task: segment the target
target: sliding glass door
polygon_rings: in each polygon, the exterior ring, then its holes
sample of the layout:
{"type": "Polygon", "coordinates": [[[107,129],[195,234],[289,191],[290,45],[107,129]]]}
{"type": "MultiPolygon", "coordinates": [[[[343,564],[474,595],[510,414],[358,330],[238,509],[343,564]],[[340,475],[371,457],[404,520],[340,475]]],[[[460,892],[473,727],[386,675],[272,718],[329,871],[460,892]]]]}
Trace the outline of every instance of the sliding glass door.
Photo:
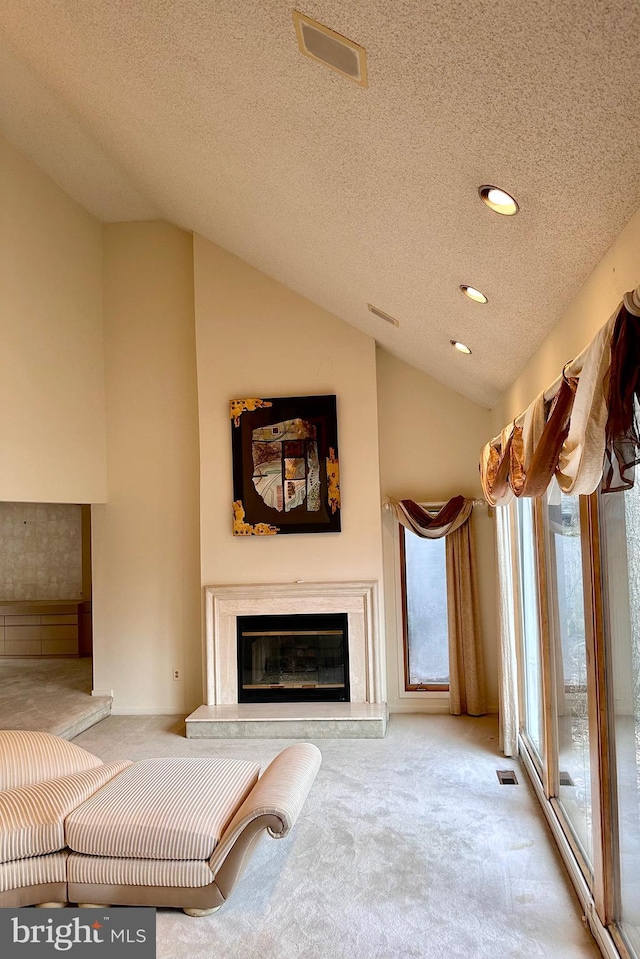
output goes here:
{"type": "Polygon", "coordinates": [[[536,558],[536,545],[534,533],[534,502],[530,499],[521,499],[515,504],[516,522],[516,532],[515,541],[517,545],[515,581],[518,585],[518,602],[516,606],[520,637],[522,674],[521,699],[522,734],[526,739],[541,776],[544,753],[544,731],[540,621],[538,603],[538,580],[536,558]]]}
{"type": "Polygon", "coordinates": [[[616,845],[611,879],[614,893],[614,918],[627,945],[640,957],[640,547],[640,487],[637,483],[632,490],[600,496],[605,623],[611,682],[609,692],[615,758],[610,786],[618,825],[612,838],[616,845]]]}
{"type": "Polygon", "coordinates": [[[572,874],[595,928],[610,934],[621,956],[640,959],[640,476],[636,485],[628,491],[577,497],[562,494],[555,479],[542,499],[514,501],[507,510],[513,536],[511,565],[518,644],[517,665],[520,713],[520,749],[541,799],[563,836],[561,843],[572,874]]]}
{"type": "Polygon", "coordinates": [[[550,757],[552,790],[577,842],[588,874],[592,867],[592,817],[589,715],[587,692],[587,656],[580,499],[576,497],[563,495],[554,479],[547,493],[545,505],[546,569],[549,633],[553,670],[549,697],[557,728],[557,754],[550,757]]]}

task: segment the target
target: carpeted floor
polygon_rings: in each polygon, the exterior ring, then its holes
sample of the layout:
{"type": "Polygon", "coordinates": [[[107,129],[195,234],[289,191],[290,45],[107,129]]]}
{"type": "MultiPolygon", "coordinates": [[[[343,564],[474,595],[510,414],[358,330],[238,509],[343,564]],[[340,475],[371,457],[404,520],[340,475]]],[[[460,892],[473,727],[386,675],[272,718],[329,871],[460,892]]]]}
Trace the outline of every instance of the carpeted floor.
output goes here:
{"type": "MultiPolygon", "coordinates": [[[[297,826],[289,837],[279,842],[265,837],[229,901],[212,917],[192,920],[177,910],[158,910],[158,959],[436,959],[598,959],[599,951],[581,919],[581,911],[523,770],[518,770],[520,786],[499,786],[496,769],[518,767],[498,754],[496,718],[473,719],[444,716],[394,715],[384,740],[327,740],[318,742],[324,763],[297,826]]],[[[264,764],[287,744],[281,740],[186,741],[181,720],[170,717],[116,717],[105,720],[73,740],[106,760],[160,756],[221,756],[256,759],[264,764]]]]}
{"type": "Polygon", "coordinates": [[[107,697],[92,697],[92,660],[88,658],[54,658],[34,657],[21,659],[13,658],[0,658],[0,729],[12,728],[42,730],[67,738],[71,738],[110,714],[111,699],[107,697]]]}

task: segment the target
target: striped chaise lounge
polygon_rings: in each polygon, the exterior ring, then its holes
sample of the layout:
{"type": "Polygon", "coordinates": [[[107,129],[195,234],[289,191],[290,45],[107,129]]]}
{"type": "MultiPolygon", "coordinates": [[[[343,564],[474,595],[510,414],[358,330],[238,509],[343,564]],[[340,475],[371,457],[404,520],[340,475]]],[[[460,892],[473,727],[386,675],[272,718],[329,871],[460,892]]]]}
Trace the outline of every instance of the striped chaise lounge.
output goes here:
{"type": "Polygon", "coordinates": [[[197,758],[171,758],[106,764],[80,747],[44,732],[0,731],[0,907],[73,902],[85,905],[121,904],[180,907],[190,915],[206,915],[224,904],[265,829],[273,838],[285,837],[296,821],[321,763],[318,748],[305,742],[287,747],[270,763],[261,777],[259,764],[240,760],[197,758]]]}

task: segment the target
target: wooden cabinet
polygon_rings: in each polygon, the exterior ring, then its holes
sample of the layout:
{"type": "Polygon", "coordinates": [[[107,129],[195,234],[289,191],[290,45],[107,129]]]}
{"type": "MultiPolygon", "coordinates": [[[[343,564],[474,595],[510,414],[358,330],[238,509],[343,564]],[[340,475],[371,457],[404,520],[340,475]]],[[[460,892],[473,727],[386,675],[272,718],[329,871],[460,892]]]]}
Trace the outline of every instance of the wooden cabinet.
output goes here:
{"type": "Polygon", "coordinates": [[[9,603],[0,605],[0,656],[78,656],[78,626],[79,620],[78,603],[9,603]]]}

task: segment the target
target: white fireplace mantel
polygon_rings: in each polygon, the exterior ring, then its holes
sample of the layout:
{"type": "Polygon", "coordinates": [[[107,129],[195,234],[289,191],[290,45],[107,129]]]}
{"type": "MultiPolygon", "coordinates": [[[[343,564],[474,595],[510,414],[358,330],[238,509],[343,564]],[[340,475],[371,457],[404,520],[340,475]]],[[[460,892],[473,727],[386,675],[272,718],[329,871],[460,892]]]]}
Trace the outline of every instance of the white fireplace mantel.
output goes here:
{"type": "Polygon", "coordinates": [[[346,613],[348,624],[350,691],[352,703],[384,703],[384,658],[380,633],[377,584],[374,580],[353,582],[205,586],[206,608],[206,704],[212,706],[238,704],[237,651],[237,616],[276,615],[320,613],[346,613]]]}

